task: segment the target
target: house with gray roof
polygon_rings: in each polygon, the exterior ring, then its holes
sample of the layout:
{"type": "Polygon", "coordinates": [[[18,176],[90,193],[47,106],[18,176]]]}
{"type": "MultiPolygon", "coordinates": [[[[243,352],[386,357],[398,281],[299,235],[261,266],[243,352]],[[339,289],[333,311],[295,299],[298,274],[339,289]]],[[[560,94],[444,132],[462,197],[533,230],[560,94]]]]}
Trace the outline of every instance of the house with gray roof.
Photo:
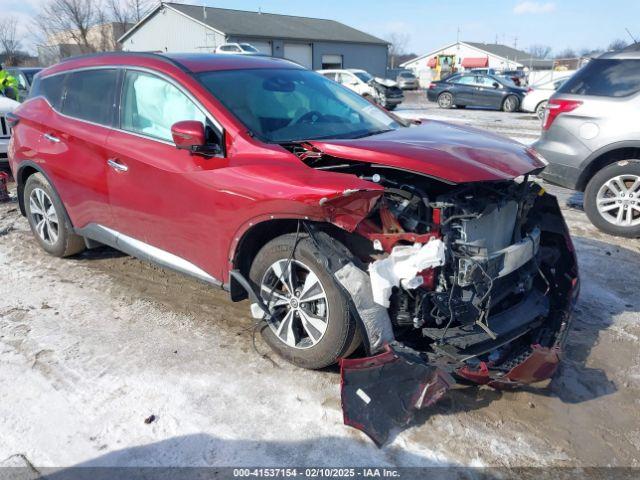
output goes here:
{"type": "Polygon", "coordinates": [[[286,58],[312,69],[331,68],[360,68],[383,77],[387,66],[388,42],[374,36],[333,20],[189,5],[168,2],[161,4],[120,37],[119,41],[124,51],[177,52],[213,52],[215,48],[225,43],[249,43],[262,52],[275,57],[286,58]]]}

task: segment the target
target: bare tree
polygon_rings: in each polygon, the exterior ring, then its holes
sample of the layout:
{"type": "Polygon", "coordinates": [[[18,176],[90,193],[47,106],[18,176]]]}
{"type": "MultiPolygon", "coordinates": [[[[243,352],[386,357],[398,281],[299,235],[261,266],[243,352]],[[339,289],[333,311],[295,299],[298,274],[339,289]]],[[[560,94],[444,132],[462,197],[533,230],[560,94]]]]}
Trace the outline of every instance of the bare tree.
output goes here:
{"type": "Polygon", "coordinates": [[[399,33],[395,32],[390,34],[388,40],[390,44],[389,49],[389,62],[390,68],[396,68],[397,61],[399,56],[405,54],[406,47],[408,43],[410,38],[408,34],[404,33],[399,33]]]}
{"type": "Polygon", "coordinates": [[[86,53],[95,51],[101,48],[100,42],[91,36],[91,28],[98,24],[105,18],[103,9],[100,0],[50,0],[42,6],[40,14],[36,18],[36,24],[49,44],[75,44],[79,46],[81,51],[86,53]]]}
{"type": "Polygon", "coordinates": [[[550,46],[539,44],[535,44],[528,47],[528,53],[534,57],[543,59],[548,58],[551,53],[552,48],[550,46]]]}
{"type": "MultiPolygon", "coordinates": [[[[123,35],[132,25],[140,21],[151,9],[156,4],[151,0],[107,0],[107,9],[109,17],[113,23],[114,35],[116,39],[123,35]]],[[[116,44],[113,49],[118,49],[121,47],[116,44]]]]}
{"type": "Polygon", "coordinates": [[[576,52],[571,48],[566,48],[555,55],[554,54],[554,58],[559,59],[564,59],[575,58],[578,56],[576,52]]]}
{"type": "Polygon", "coordinates": [[[616,50],[621,50],[628,46],[628,42],[622,39],[615,39],[609,44],[608,49],[609,50],[618,51],[616,50]]]}
{"type": "Polygon", "coordinates": [[[139,22],[150,10],[154,3],[150,0],[107,0],[107,6],[109,14],[113,21],[122,25],[126,25],[139,22]]]}
{"type": "Polygon", "coordinates": [[[12,16],[8,16],[0,19],[0,50],[5,56],[5,62],[8,66],[17,63],[20,52],[20,41],[17,34],[18,21],[16,17],[12,16]]]}

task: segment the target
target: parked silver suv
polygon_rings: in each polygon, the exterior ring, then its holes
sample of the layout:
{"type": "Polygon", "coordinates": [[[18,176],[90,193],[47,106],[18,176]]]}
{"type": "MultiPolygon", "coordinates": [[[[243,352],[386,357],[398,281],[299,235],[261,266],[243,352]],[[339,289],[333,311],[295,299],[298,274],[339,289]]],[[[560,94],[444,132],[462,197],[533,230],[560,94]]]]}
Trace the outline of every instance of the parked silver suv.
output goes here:
{"type": "Polygon", "coordinates": [[[629,237],[640,237],[640,51],[624,51],[604,54],[590,62],[566,81],[550,99],[546,109],[541,138],[533,145],[550,163],[542,176],[549,182],[584,192],[584,208],[589,218],[596,227],[611,234],[629,237]]]}

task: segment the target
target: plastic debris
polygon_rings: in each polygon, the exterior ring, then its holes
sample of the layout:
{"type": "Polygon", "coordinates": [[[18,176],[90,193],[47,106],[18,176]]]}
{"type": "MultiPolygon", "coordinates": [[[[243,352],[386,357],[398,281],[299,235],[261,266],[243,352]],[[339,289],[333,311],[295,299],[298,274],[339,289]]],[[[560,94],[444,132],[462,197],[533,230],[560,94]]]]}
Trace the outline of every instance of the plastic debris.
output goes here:
{"type": "Polygon", "coordinates": [[[441,266],[445,264],[445,244],[440,239],[432,238],[425,244],[417,243],[411,246],[396,246],[386,258],[375,261],[369,265],[369,270],[374,301],[387,308],[390,306],[390,298],[393,287],[401,286],[406,289],[414,289],[422,284],[422,277],[416,274],[424,270],[441,266]]]}

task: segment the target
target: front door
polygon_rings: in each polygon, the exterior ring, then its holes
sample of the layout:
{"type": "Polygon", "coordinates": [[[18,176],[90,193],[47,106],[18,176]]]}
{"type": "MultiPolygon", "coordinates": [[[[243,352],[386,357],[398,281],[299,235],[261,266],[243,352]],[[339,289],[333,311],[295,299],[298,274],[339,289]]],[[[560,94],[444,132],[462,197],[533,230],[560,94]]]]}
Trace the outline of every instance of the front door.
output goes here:
{"type": "Polygon", "coordinates": [[[120,129],[112,131],[107,140],[109,155],[108,189],[120,248],[125,251],[136,249],[135,254],[144,257],[144,252],[152,260],[200,277],[205,273],[220,278],[217,266],[211,264],[211,250],[215,233],[215,207],[212,201],[213,193],[197,174],[224,165],[224,159],[198,157],[185,150],[177,150],[171,137],[171,126],[178,121],[197,120],[205,124],[211,138],[220,134],[203,111],[184,91],[168,80],[146,72],[127,69],[123,82],[120,110],[120,129]]]}
{"type": "Polygon", "coordinates": [[[481,106],[495,108],[500,108],[502,101],[504,89],[503,91],[502,86],[494,79],[485,75],[480,75],[476,77],[477,95],[481,102],[481,106]],[[497,83],[498,87],[495,87],[497,83]]]}

